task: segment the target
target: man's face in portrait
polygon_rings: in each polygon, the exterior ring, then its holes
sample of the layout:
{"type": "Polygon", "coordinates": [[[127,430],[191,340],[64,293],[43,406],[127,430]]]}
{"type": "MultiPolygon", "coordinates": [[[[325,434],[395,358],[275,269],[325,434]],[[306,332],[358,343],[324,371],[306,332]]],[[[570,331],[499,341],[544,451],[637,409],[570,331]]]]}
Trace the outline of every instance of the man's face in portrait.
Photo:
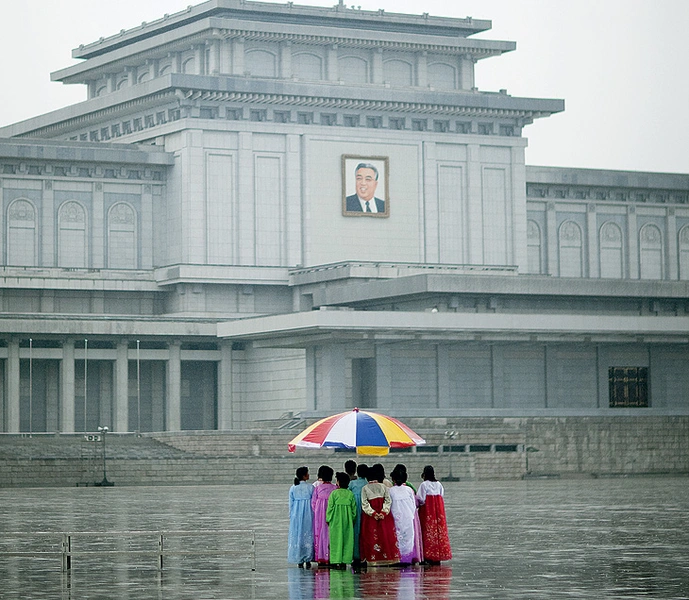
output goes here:
{"type": "Polygon", "coordinates": [[[374,197],[378,182],[376,179],[376,174],[373,169],[367,168],[361,168],[355,173],[356,183],[356,192],[359,198],[365,201],[371,201],[374,197]]]}

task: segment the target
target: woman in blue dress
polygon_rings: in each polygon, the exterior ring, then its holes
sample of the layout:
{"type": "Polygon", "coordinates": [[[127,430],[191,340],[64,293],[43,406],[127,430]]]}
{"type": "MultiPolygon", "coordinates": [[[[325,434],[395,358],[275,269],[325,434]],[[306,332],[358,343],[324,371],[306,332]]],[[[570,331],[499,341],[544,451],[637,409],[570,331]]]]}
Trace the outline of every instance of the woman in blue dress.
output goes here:
{"type": "Polygon", "coordinates": [[[309,568],[314,555],[313,511],[311,505],[311,499],[314,488],[308,481],[309,477],[308,467],[302,466],[297,469],[294,484],[290,489],[289,496],[289,516],[290,514],[288,545],[288,563],[297,563],[300,568],[309,568]]]}

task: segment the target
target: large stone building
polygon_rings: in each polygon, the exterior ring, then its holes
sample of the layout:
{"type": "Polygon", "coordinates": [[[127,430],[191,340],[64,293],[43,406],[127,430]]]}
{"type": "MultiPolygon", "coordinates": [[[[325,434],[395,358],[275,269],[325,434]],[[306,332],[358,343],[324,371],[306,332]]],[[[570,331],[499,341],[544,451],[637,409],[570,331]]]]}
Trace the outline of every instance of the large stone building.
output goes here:
{"type": "Polygon", "coordinates": [[[319,415],[355,406],[376,408],[398,416],[559,417],[683,416],[689,413],[689,175],[526,167],[524,130],[534,120],[564,110],[562,100],[521,98],[476,89],[473,72],[515,48],[514,43],[471,38],[490,27],[490,21],[373,12],[342,6],[315,8],[237,0],[211,0],[73,50],[80,63],[52,74],[54,80],[88,87],[87,101],[0,129],[0,271],[1,432],[83,431],[106,425],[117,431],[229,430],[288,413],[319,415]],[[373,174],[377,212],[368,213],[358,201],[355,174],[373,174]]]}

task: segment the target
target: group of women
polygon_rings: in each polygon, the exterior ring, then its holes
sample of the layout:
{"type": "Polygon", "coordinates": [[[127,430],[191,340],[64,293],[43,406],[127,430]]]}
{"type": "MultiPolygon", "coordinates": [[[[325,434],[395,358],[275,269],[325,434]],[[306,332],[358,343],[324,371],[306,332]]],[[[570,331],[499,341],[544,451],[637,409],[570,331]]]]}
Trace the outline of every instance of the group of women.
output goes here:
{"type": "Polygon", "coordinates": [[[345,463],[345,472],[334,473],[331,467],[324,465],[319,468],[317,481],[313,484],[309,483],[310,475],[307,466],[299,467],[289,494],[289,508],[290,516],[288,550],[288,561],[309,569],[313,560],[323,567],[343,568],[350,563],[354,565],[435,564],[452,557],[445,514],[443,485],[436,479],[433,467],[429,465],[423,468],[422,481],[417,491],[407,480],[407,469],[399,463],[390,474],[390,479],[386,478],[383,465],[377,464],[370,467],[350,460],[345,463]]]}

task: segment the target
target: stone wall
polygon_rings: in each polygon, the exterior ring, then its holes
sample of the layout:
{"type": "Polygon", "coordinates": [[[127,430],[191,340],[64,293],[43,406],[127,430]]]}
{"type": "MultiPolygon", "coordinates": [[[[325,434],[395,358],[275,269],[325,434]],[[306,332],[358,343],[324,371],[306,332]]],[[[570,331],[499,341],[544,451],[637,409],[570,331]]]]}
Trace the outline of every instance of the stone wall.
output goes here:
{"type": "MultiPolygon", "coordinates": [[[[167,432],[139,437],[109,436],[106,465],[107,479],[118,485],[184,485],[233,484],[253,481],[290,484],[296,467],[307,464],[314,479],[320,464],[328,464],[336,470],[343,470],[344,461],[350,458],[367,463],[381,462],[389,473],[398,462],[406,465],[412,482],[418,483],[424,465],[433,464],[439,479],[458,478],[463,481],[520,479],[526,475],[535,476],[585,477],[653,474],[689,475],[689,417],[649,417],[571,418],[540,418],[412,419],[407,423],[426,439],[427,446],[378,457],[361,457],[344,451],[299,449],[293,454],[288,453],[287,444],[301,429],[303,422],[289,431],[268,429],[238,432],[167,432]]],[[[79,436],[46,436],[44,440],[19,436],[2,436],[0,446],[0,487],[37,487],[91,485],[102,480],[103,473],[98,446],[86,457],[79,436]]]]}

